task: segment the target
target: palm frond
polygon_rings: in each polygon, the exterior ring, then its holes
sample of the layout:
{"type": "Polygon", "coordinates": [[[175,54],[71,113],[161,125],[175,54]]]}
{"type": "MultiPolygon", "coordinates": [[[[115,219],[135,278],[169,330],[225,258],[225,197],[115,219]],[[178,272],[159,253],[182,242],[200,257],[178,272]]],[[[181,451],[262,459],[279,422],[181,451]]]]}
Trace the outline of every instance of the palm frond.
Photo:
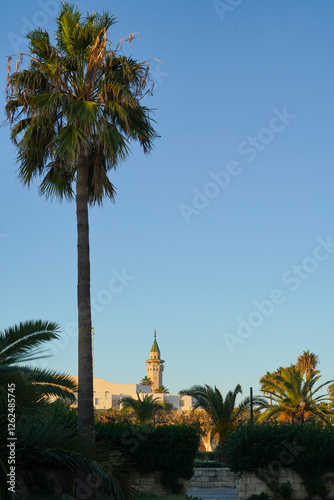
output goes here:
{"type": "Polygon", "coordinates": [[[121,500],[128,496],[132,497],[134,493],[133,483],[129,479],[129,475],[133,470],[129,461],[125,456],[119,461],[120,452],[111,445],[101,443],[93,447],[89,443],[85,435],[77,433],[76,427],[70,427],[66,429],[62,427],[56,427],[49,423],[37,422],[29,418],[19,422],[17,428],[18,440],[16,444],[17,457],[20,462],[20,474],[27,470],[57,466],[58,469],[70,470],[74,471],[79,470],[99,478],[101,484],[108,488],[110,494],[121,500]]]}
{"type": "Polygon", "coordinates": [[[29,384],[33,384],[40,397],[52,397],[50,396],[66,398],[74,401],[78,388],[76,382],[66,374],[58,372],[54,370],[42,369],[35,367],[29,367],[25,366],[20,368],[26,379],[29,384]]]}
{"type": "Polygon", "coordinates": [[[10,73],[7,88],[7,117],[12,126],[12,139],[18,148],[19,178],[28,187],[35,177],[42,177],[39,192],[47,197],[73,198],[73,184],[79,157],[84,154],[89,161],[89,202],[101,204],[104,197],[114,200],[115,188],[107,175],[108,170],[116,167],[129,153],[128,141],[138,141],[145,154],[151,150],[154,138],[159,137],[152,125],[151,110],[139,103],[148,80],[148,65],[114,51],[107,39],[107,29],[115,23],[115,17],[106,12],[83,16],[76,7],[65,1],[57,18],[56,47],[51,44],[49,33],[40,29],[31,31],[28,35],[30,54],[30,67],[10,73]]]}
{"type": "Polygon", "coordinates": [[[75,172],[69,168],[60,161],[58,160],[49,163],[46,167],[48,170],[45,176],[40,185],[39,190],[40,194],[52,199],[55,197],[62,199],[72,200],[74,197],[74,192],[72,186],[73,181],[75,177],[75,172]]]}
{"type": "Polygon", "coordinates": [[[59,326],[57,323],[38,320],[39,321],[27,321],[6,329],[2,332],[0,332],[0,363],[9,365],[15,363],[28,361],[38,353],[37,348],[42,344],[50,340],[58,338],[59,326]]]}
{"type": "Polygon", "coordinates": [[[137,399],[130,397],[124,397],[119,400],[119,402],[123,407],[125,409],[129,408],[133,411],[139,423],[145,424],[153,420],[157,412],[162,411],[169,411],[173,409],[173,405],[169,403],[162,402],[159,397],[156,397],[152,394],[149,395],[145,394],[141,399],[137,393],[137,399]]]}
{"type": "Polygon", "coordinates": [[[210,416],[213,422],[213,432],[218,433],[222,442],[226,437],[228,432],[231,432],[234,428],[235,424],[234,422],[235,418],[234,409],[237,395],[242,393],[241,386],[238,384],[233,391],[229,391],[224,398],[216,386],[214,387],[205,384],[203,385],[193,385],[190,389],[182,390],[178,393],[181,395],[188,395],[194,398],[196,402],[194,406],[194,410],[201,408],[210,416]]]}
{"type": "Polygon", "coordinates": [[[332,411],[322,411],[321,403],[329,400],[327,395],[320,395],[314,396],[322,389],[333,381],[328,381],[314,388],[321,376],[319,371],[313,368],[308,375],[304,379],[305,367],[298,363],[285,368],[280,367],[277,371],[262,378],[261,381],[263,387],[262,391],[265,392],[264,398],[268,402],[262,406],[266,410],[259,420],[265,420],[275,416],[292,422],[297,421],[303,422],[307,416],[314,415],[322,419],[327,420],[327,415],[332,414],[332,411]]]}
{"type": "Polygon", "coordinates": [[[85,150],[87,147],[87,141],[88,139],[85,133],[79,127],[74,124],[68,124],[61,129],[51,142],[51,146],[54,151],[55,156],[62,162],[66,162],[68,164],[73,164],[77,161],[82,150],[85,150]]]}

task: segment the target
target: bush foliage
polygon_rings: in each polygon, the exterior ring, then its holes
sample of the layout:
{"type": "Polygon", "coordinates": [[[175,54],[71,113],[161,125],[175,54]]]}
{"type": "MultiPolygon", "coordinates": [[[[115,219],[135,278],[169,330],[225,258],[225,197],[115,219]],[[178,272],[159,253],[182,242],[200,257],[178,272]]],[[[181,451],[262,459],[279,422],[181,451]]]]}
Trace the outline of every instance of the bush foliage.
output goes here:
{"type": "Polygon", "coordinates": [[[220,468],[222,467],[221,463],[216,460],[215,459],[215,452],[199,451],[198,451],[195,458],[194,467],[203,468],[220,468]]]}
{"type": "Polygon", "coordinates": [[[133,462],[137,470],[142,473],[156,471],[160,471],[161,475],[161,480],[164,485],[169,487],[172,493],[176,493],[180,491],[179,479],[190,479],[194,472],[193,467],[200,440],[198,429],[187,425],[165,425],[154,428],[153,426],[138,426],[130,424],[124,424],[111,422],[107,423],[98,422],[96,425],[96,440],[112,443],[117,446],[121,453],[125,453],[133,462]]]}
{"type": "Polygon", "coordinates": [[[327,493],[326,486],[322,478],[325,472],[334,471],[334,430],[333,426],[316,423],[304,425],[296,424],[248,424],[238,427],[234,433],[229,435],[224,448],[227,460],[227,464],[234,473],[238,473],[254,471],[270,485],[274,485],[277,472],[282,468],[291,468],[302,477],[305,486],[310,496],[317,495],[324,497],[327,493]]]}

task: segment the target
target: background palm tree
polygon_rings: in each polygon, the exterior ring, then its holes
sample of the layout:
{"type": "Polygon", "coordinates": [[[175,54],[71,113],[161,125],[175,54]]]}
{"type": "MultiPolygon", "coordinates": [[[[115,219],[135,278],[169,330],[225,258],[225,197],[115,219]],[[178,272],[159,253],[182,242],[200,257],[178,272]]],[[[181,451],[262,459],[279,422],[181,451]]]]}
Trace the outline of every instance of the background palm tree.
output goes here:
{"type": "MultiPolygon", "coordinates": [[[[193,385],[190,389],[182,390],[178,393],[181,395],[188,395],[196,399],[196,402],[193,409],[202,408],[211,418],[213,423],[212,434],[219,434],[219,440],[222,445],[225,441],[228,433],[234,430],[236,423],[235,405],[238,394],[242,394],[242,390],[240,384],[235,387],[234,391],[229,391],[224,398],[223,396],[216,386],[214,388],[206,384],[202,385],[193,385]]],[[[250,401],[247,396],[239,405],[239,410],[244,410],[250,406],[250,401]]],[[[258,396],[254,396],[253,401],[254,406],[258,406],[260,398],[258,396]]]]}
{"type": "Polygon", "coordinates": [[[308,349],[307,351],[303,351],[303,354],[299,356],[297,360],[296,367],[301,369],[301,370],[305,372],[306,377],[310,376],[314,373],[319,362],[319,356],[313,353],[310,353],[308,349]]]}
{"type": "Polygon", "coordinates": [[[329,397],[330,397],[332,403],[334,403],[334,383],[333,383],[329,385],[328,388],[329,397]]]}
{"type": "Polygon", "coordinates": [[[156,388],[154,392],[157,393],[169,394],[169,389],[167,388],[163,385],[159,386],[157,389],[156,388]]]}
{"type": "Polygon", "coordinates": [[[315,388],[315,385],[321,377],[318,371],[313,371],[305,380],[304,375],[304,369],[292,365],[287,368],[280,368],[279,372],[272,374],[272,378],[266,381],[266,394],[263,399],[269,399],[270,403],[263,405],[265,411],[259,420],[267,420],[273,417],[293,423],[298,422],[304,423],[306,418],[312,415],[318,416],[323,420],[327,420],[331,412],[326,405],[320,404],[329,400],[328,396],[324,395],[319,395],[314,397],[317,392],[332,381],[328,381],[315,388]]]}
{"type": "Polygon", "coordinates": [[[78,404],[78,430],[87,432],[90,440],[94,441],[93,376],[92,365],[90,275],[88,205],[101,204],[105,195],[114,201],[115,189],[107,174],[129,153],[128,140],[138,141],[145,153],[151,149],[153,140],[157,135],[152,126],[149,110],[139,102],[146,91],[148,79],[148,65],[117,53],[107,39],[107,31],[116,20],[107,11],[101,15],[94,13],[85,17],[74,7],[64,2],[57,20],[56,45],[52,45],[49,35],[46,31],[39,29],[31,31],[28,35],[30,53],[28,66],[9,75],[7,89],[7,116],[12,127],[11,137],[18,150],[19,177],[24,184],[29,186],[34,177],[41,176],[40,194],[76,200],[78,277],[77,297],[78,301],[78,381],[79,385],[78,404]]]}
{"type": "MultiPolygon", "coordinates": [[[[264,376],[260,379],[261,389],[261,390],[264,396],[269,394],[270,397],[270,392],[267,391],[268,387],[268,382],[273,380],[273,373],[270,373],[268,370],[265,376],[264,376]]],[[[271,386],[268,388],[271,389],[271,386]]],[[[271,400],[270,398],[270,402],[271,404],[271,400]]]]}
{"type": "Polygon", "coordinates": [[[153,382],[152,381],[150,377],[146,376],[145,377],[141,379],[140,384],[140,385],[151,386],[153,382]]]}
{"type": "Polygon", "coordinates": [[[136,419],[139,424],[146,424],[150,422],[155,421],[155,417],[157,412],[164,411],[169,411],[174,408],[171,404],[167,403],[161,402],[158,397],[154,397],[153,395],[145,395],[141,399],[137,393],[137,399],[130,397],[125,397],[120,399],[119,402],[123,407],[125,409],[131,409],[134,413],[136,419]]]}

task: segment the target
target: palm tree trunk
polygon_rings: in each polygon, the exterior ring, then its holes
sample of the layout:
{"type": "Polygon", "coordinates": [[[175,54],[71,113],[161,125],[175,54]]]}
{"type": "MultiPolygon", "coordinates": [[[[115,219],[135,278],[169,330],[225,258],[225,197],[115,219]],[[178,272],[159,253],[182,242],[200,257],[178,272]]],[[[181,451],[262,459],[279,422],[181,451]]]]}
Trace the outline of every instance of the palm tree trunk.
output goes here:
{"type": "Polygon", "coordinates": [[[207,452],[211,452],[212,450],[212,445],[211,441],[212,441],[211,429],[209,429],[205,435],[202,435],[202,440],[205,447],[205,451],[207,452]]]}
{"type": "MultiPolygon", "coordinates": [[[[91,320],[90,277],[89,234],[88,207],[88,168],[87,161],[84,155],[81,155],[78,162],[76,185],[76,205],[77,227],[77,255],[78,277],[77,290],[78,312],[78,422],[77,427],[79,432],[83,432],[87,434],[87,439],[93,448],[95,441],[94,414],[93,397],[93,364],[92,353],[91,320]]],[[[98,500],[98,489],[92,485],[89,479],[83,471],[77,470],[74,499],[98,500]]]]}
{"type": "Polygon", "coordinates": [[[78,282],[77,289],[78,311],[78,384],[79,388],[78,397],[78,431],[87,433],[87,434],[93,445],[95,440],[94,431],[93,383],[92,351],[91,328],[90,273],[89,239],[88,204],[88,167],[86,159],[82,154],[79,160],[77,171],[76,190],[77,239],[77,248],[78,282]]]}

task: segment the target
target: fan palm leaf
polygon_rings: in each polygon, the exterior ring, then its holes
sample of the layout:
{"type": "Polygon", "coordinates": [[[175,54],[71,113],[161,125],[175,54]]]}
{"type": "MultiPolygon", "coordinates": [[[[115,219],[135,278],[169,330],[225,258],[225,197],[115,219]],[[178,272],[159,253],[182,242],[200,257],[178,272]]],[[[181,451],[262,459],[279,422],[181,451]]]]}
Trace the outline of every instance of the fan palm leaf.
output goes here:
{"type": "Polygon", "coordinates": [[[317,364],[318,365],[319,361],[319,357],[314,353],[308,350],[303,352],[303,354],[298,357],[296,365],[296,368],[300,368],[306,375],[306,377],[309,377],[316,369],[317,364]]]}

